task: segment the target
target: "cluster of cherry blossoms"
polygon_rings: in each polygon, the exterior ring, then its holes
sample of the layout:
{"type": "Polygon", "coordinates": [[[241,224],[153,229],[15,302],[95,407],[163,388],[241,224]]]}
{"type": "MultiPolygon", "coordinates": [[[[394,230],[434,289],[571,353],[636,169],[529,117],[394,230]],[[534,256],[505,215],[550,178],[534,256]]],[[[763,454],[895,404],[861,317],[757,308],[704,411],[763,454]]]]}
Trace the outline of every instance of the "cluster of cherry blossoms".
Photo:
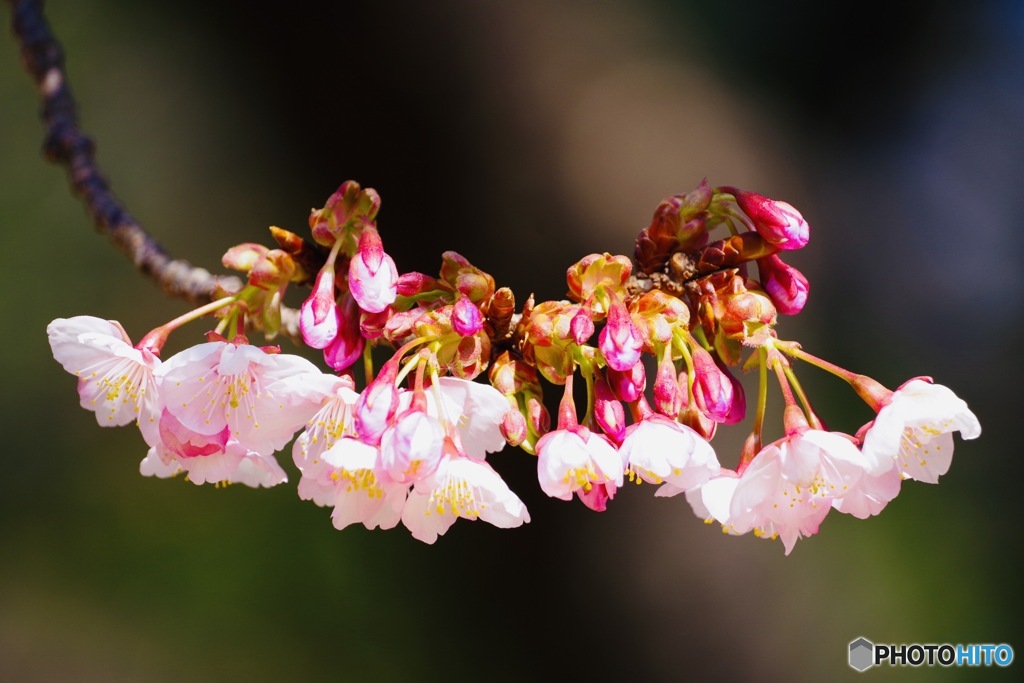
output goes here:
{"type": "Polygon", "coordinates": [[[663,201],[637,238],[634,257],[593,253],[567,268],[568,300],[536,302],[531,295],[518,309],[513,293],[456,252],[444,252],[438,274],[400,273],[377,231],[378,194],[349,180],[309,217],[310,239],[273,226],[275,249],[248,242],[228,250],[223,265],[247,273],[247,284],[150,332],[134,345],[118,323],[87,316],[55,320],[47,327],[54,358],[78,378],[79,399],[103,427],[136,423],[149,449],[140,466],[144,476],[185,476],[190,482],[272,487],[288,479],[275,454],[291,443],[300,497],[331,509],[333,524],[388,529],[401,523],[417,538],[431,544],[460,517],[510,529],[530,520],[525,506],[485,458],[509,444],[536,458],[538,485],[546,495],[605,511],[627,480],[657,484],[656,497],[683,495],[695,514],[731,533],[781,539],[788,555],[798,538],[814,534],[830,510],[864,519],[881,511],[909,478],[934,484],[950,467],[955,430],[968,440],[980,434],[979,422],[960,398],[927,378],[912,379],[894,391],[812,355],[776,334],[777,314],[796,315],[807,301],[808,281],[782,257],[808,244],[808,225],[793,206],[731,187],[701,186],[663,201]],[[797,380],[792,364],[799,359],[845,380],[877,415],[854,435],[826,430],[797,380]],[[301,342],[322,352],[327,373],[305,358],[248,342],[250,330],[273,340],[283,329],[282,301],[289,286],[312,286],[297,315],[301,342]],[[744,422],[748,404],[735,370],[759,373],[758,392],[749,435],[733,469],[722,465],[711,443],[719,426],[744,422]],[[218,320],[204,342],[161,361],[160,352],[172,330],[208,315],[218,320]],[[768,379],[776,379],[784,405],[779,439],[765,439],[768,379]],[[562,387],[553,424],[545,403],[544,389],[562,387]],[[376,368],[373,350],[386,350],[387,360],[376,368]]]}

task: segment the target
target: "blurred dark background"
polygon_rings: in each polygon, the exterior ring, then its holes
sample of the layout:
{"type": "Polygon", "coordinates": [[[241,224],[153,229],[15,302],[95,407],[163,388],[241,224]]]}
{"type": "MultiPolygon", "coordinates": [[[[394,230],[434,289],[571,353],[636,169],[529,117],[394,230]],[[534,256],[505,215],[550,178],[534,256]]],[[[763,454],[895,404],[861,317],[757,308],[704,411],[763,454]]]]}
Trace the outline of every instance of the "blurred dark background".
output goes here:
{"type": "MultiPolygon", "coordinates": [[[[63,46],[83,128],[98,142],[98,160],[127,208],[174,254],[215,271],[227,246],[247,240],[270,244],[269,224],[302,231],[309,213],[347,178],[380,191],[382,236],[401,271],[437,272],[441,251],[454,248],[524,298],[562,298],[565,267],[592,251],[631,254],[633,238],[662,198],[708,181],[747,188],[795,204],[813,226],[810,246],[791,259],[813,283],[806,311],[778,328],[808,350],[895,387],[910,377],[929,374],[965,399],[982,421],[981,439],[958,444],[952,468],[937,487],[910,481],[882,515],[863,522],[834,513],[787,558],[780,544],[724,536],[694,517],[683,499],[655,499],[650,487],[624,490],[603,515],[540,494],[531,457],[511,449],[490,458],[531,510],[532,523],[510,532],[461,520],[432,547],[403,531],[333,530],[328,511],[298,500],[289,453],[280,456],[293,482],[267,492],[141,478],[144,444],[135,429],[103,430],[78,406],[73,381],[50,356],[43,329],[52,318],[88,314],[120,320],[134,339],[187,309],[164,297],[92,228],[61,171],[42,160],[39,104],[8,29],[0,42],[0,272],[9,351],[1,355],[4,464],[0,490],[0,681],[524,680],[542,673],[594,680],[853,680],[846,645],[858,636],[886,643],[1022,643],[1021,537],[1016,505],[1021,468],[1018,347],[1024,333],[1024,275],[1016,262],[1024,213],[1024,11],[1020,3],[607,1],[603,2],[288,2],[257,11],[250,2],[51,1],[46,11],[63,46]]],[[[811,367],[797,372],[830,428],[853,432],[871,416],[848,389],[811,367]]],[[[879,669],[866,674],[879,679],[978,680],[1014,676],[1012,669],[879,669]]],[[[722,464],[735,466],[742,428],[714,440],[722,464]]],[[[200,340],[198,326],[172,339],[174,350],[200,340]]]]}

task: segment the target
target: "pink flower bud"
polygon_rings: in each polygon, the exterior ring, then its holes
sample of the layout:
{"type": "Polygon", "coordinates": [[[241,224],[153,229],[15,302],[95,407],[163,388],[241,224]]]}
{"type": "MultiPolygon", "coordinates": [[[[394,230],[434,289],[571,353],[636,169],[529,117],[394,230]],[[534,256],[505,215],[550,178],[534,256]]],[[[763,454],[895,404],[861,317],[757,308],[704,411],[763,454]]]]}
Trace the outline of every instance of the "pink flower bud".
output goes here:
{"type": "Polygon", "coordinates": [[[719,368],[711,354],[699,346],[693,346],[691,350],[694,369],[694,398],[699,409],[708,417],[716,422],[726,422],[733,408],[734,396],[734,390],[733,385],[728,376],[719,368]]]}
{"type": "Polygon", "coordinates": [[[609,367],[606,372],[609,386],[614,396],[620,400],[630,403],[636,401],[643,393],[646,387],[646,375],[643,363],[637,363],[627,371],[621,372],[609,367]]]}
{"type": "Polygon", "coordinates": [[[594,416],[602,431],[616,444],[621,443],[626,429],[626,424],[624,410],[622,404],[615,398],[603,377],[597,375],[594,384],[595,395],[594,416]]]}
{"type": "Polygon", "coordinates": [[[475,334],[483,328],[483,317],[478,307],[466,296],[459,296],[456,301],[452,309],[451,322],[452,327],[460,336],[467,337],[475,334]]]}
{"type": "Polygon", "coordinates": [[[301,305],[299,320],[300,329],[304,342],[309,346],[316,349],[323,349],[329,345],[338,334],[339,318],[336,301],[334,280],[335,274],[333,266],[325,266],[317,276],[312,293],[301,305]]]}
{"type": "Polygon", "coordinates": [[[337,328],[335,337],[324,349],[324,361],[336,371],[342,371],[351,366],[360,356],[363,352],[365,344],[365,339],[360,333],[360,323],[358,309],[350,294],[346,293],[342,296],[341,305],[334,310],[337,318],[337,328]]]}
{"type": "Polygon", "coordinates": [[[514,447],[518,446],[525,440],[528,435],[528,428],[526,419],[519,410],[509,410],[503,417],[499,427],[501,432],[508,444],[514,447]]]}
{"type": "Polygon", "coordinates": [[[659,364],[653,389],[655,409],[662,414],[673,418],[677,416],[683,404],[683,392],[679,383],[675,366],[670,357],[667,353],[659,364]]]}
{"type": "Polygon", "coordinates": [[[389,307],[378,313],[374,313],[362,312],[359,316],[359,331],[364,338],[370,340],[375,339],[381,336],[392,315],[392,309],[389,307]]]}
{"type": "Polygon", "coordinates": [[[570,331],[574,340],[577,345],[583,345],[591,338],[595,330],[595,326],[591,317],[585,308],[580,308],[570,321],[570,331]]]}
{"type": "Polygon", "coordinates": [[[376,229],[367,226],[360,236],[358,251],[349,263],[348,284],[353,296],[361,309],[373,313],[379,313],[395,301],[397,294],[398,273],[394,261],[383,249],[382,243],[376,229]]]}
{"type": "Polygon", "coordinates": [[[397,293],[402,296],[409,297],[438,289],[439,285],[438,281],[433,277],[417,272],[411,272],[407,273],[403,273],[398,279],[396,286],[397,293]]]}
{"type": "Polygon", "coordinates": [[[788,203],[769,199],[759,194],[737,190],[733,192],[738,205],[751,219],[757,232],[768,242],[783,250],[793,250],[803,248],[809,240],[809,226],[800,213],[788,203]]]}
{"type": "Polygon", "coordinates": [[[547,434],[550,430],[550,415],[547,409],[541,401],[531,396],[527,401],[527,417],[529,421],[530,428],[537,434],[541,436],[547,434]]]}
{"type": "Polygon", "coordinates": [[[612,303],[607,322],[599,336],[599,349],[604,356],[609,367],[618,371],[626,371],[632,369],[639,361],[643,345],[643,341],[639,330],[632,320],[624,305],[617,301],[612,303]]]}
{"type": "Polygon", "coordinates": [[[794,315],[800,312],[806,303],[809,290],[809,283],[800,271],[782,261],[777,254],[757,260],[762,285],[771,298],[779,312],[788,315],[794,315]]]}

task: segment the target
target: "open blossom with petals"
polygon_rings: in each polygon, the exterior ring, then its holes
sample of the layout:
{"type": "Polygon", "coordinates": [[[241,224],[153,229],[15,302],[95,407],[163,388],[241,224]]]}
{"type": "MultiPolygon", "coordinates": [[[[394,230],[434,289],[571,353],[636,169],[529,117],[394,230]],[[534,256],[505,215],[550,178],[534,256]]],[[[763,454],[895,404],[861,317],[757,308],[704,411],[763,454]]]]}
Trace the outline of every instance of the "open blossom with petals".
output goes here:
{"type": "Polygon", "coordinates": [[[373,313],[380,313],[396,300],[397,294],[398,273],[394,261],[383,249],[382,243],[376,229],[368,228],[361,233],[357,254],[350,261],[348,273],[348,282],[350,291],[361,309],[373,313]]]}
{"type": "Polygon", "coordinates": [[[459,517],[470,520],[479,519],[500,528],[513,528],[531,520],[524,505],[501,478],[486,462],[450,454],[445,456],[435,471],[429,476],[417,482],[410,494],[402,512],[402,521],[414,537],[426,543],[434,543],[439,535],[443,535],[459,517]]]}
{"type": "Polygon", "coordinates": [[[605,436],[593,433],[585,427],[580,426],[569,429],[557,429],[549,432],[539,439],[536,445],[538,460],[538,477],[541,488],[547,495],[564,500],[571,500],[573,493],[581,489],[585,491],[599,483],[611,483],[618,487],[622,485],[624,468],[619,453],[605,436]]]}
{"type": "Polygon", "coordinates": [[[324,463],[331,468],[327,476],[333,485],[333,492],[327,505],[333,505],[332,522],[335,528],[340,530],[353,523],[361,523],[368,529],[389,529],[395,527],[401,518],[403,508],[407,501],[408,484],[394,481],[380,468],[380,452],[378,448],[370,446],[355,439],[346,437],[335,443],[323,456],[324,463]]]}
{"type": "MultiPolygon", "coordinates": [[[[808,429],[783,438],[763,448],[751,461],[736,480],[726,475],[724,483],[714,478],[701,487],[700,501],[728,533],[743,534],[753,530],[756,536],[781,537],[786,554],[790,554],[798,538],[814,535],[836,499],[844,496],[860,484],[864,473],[864,459],[848,436],[837,433],[808,429]]],[[[696,497],[692,495],[690,502],[697,512],[696,497]]]]}
{"type": "Polygon", "coordinates": [[[332,377],[325,381],[330,385],[325,388],[325,398],[320,408],[308,421],[306,427],[293,444],[292,455],[294,463],[302,474],[298,487],[300,498],[307,500],[311,499],[319,505],[327,505],[335,492],[335,480],[330,477],[334,468],[324,461],[324,453],[345,437],[354,437],[355,433],[353,413],[353,407],[359,396],[353,389],[354,383],[348,377],[332,377]]]}
{"type": "Polygon", "coordinates": [[[902,479],[899,472],[895,467],[877,477],[865,472],[858,483],[847,491],[843,496],[834,498],[832,504],[833,508],[838,511],[862,519],[878,514],[892,500],[900,493],[902,479]]]}
{"type": "Polygon", "coordinates": [[[149,349],[135,349],[122,327],[117,323],[90,316],[78,316],[67,319],[56,319],[48,325],[47,332],[54,358],[70,373],[77,377],[81,406],[94,412],[100,426],[120,426],[136,421],[144,434],[154,439],[160,412],[155,373],[161,362],[149,349]]]}
{"type": "Polygon", "coordinates": [[[431,389],[426,390],[428,413],[457,428],[460,444],[468,457],[483,460],[487,453],[500,451],[507,443],[501,431],[501,424],[510,407],[507,399],[491,385],[453,377],[442,377],[436,382],[437,394],[431,389]],[[441,399],[439,411],[436,398],[439,393],[441,399]]]}
{"type": "Polygon", "coordinates": [[[682,491],[698,486],[719,473],[721,468],[711,445],[690,428],[661,415],[652,415],[629,427],[620,449],[620,455],[630,473],[647,482],[657,484],[668,483],[682,491]]]}
{"type": "Polygon", "coordinates": [[[247,449],[236,440],[230,438],[228,427],[217,433],[208,435],[196,433],[184,425],[165,408],[159,421],[159,437],[149,445],[152,446],[140,465],[142,475],[165,478],[183,473],[187,475],[188,480],[198,485],[206,483],[240,483],[253,487],[269,487],[287,481],[287,475],[271,454],[263,454],[247,449]]]}
{"type": "Polygon", "coordinates": [[[904,384],[891,395],[888,401],[879,411],[875,420],[864,428],[862,451],[869,464],[870,472],[877,477],[895,466],[903,477],[936,484],[939,476],[948,472],[953,452],[953,431],[959,431],[964,440],[979,437],[981,430],[979,421],[963,401],[944,385],[933,384],[928,378],[915,378],[904,384]]]}
{"type": "Polygon", "coordinates": [[[214,341],[186,349],[165,362],[159,369],[160,391],[165,407],[188,429],[201,434],[218,434],[227,427],[233,440],[237,440],[243,448],[265,454],[274,452],[287,444],[298,430],[320,406],[323,396],[317,388],[321,386],[323,373],[306,359],[293,355],[270,353],[251,345],[214,341]]]}

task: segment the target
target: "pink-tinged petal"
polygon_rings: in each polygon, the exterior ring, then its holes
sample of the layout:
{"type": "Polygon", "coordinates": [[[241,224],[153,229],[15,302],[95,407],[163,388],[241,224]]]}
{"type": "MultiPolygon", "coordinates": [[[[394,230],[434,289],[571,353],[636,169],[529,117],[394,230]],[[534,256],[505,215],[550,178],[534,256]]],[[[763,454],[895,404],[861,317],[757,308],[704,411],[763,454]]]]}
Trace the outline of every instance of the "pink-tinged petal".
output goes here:
{"type": "Polygon", "coordinates": [[[402,512],[402,523],[411,533],[414,538],[428,544],[432,544],[452,526],[458,517],[452,515],[438,514],[431,506],[430,495],[426,493],[420,493],[414,490],[409,495],[402,512]]]}
{"type": "Polygon", "coordinates": [[[434,474],[418,483],[410,494],[402,515],[402,521],[415,538],[432,544],[439,535],[443,535],[459,517],[469,520],[480,519],[499,528],[511,528],[519,526],[530,519],[525,507],[495,471],[485,462],[462,457],[448,457],[443,460],[434,474]]]}
{"type": "Polygon", "coordinates": [[[436,395],[434,391],[427,391],[428,410],[457,427],[462,446],[469,457],[482,460],[490,453],[502,450],[507,443],[501,432],[501,423],[510,407],[507,399],[491,385],[452,377],[441,377],[436,384],[442,398],[441,405],[443,413],[436,412],[436,395]]]}
{"type": "Polygon", "coordinates": [[[411,483],[430,475],[436,468],[442,456],[445,437],[444,429],[438,421],[424,412],[409,410],[396,420],[394,426],[388,428],[381,437],[381,467],[393,480],[404,483],[411,483]]]}
{"type": "Polygon", "coordinates": [[[626,466],[645,481],[660,484],[666,481],[683,490],[700,485],[719,472],[720,467],[712,447],[692,429],[660,415],[654,415],[629,427],[620,449],[621,458],[626,462],[626,466]]]}
{"type": "Polygon", "coordinates": [[[357,487],[348,488],[349,481],[343,477],[340,481],[344,488],[339,489],[332,514],[332,522],[336,529],[340,530],[354,523],[362,523],[364,527],[371,530],[377,528],[384,530],[395,528],[401,519],[403,509],[407,503],[408,485],[391,482],[382,483],[378,478],[372,487],[365,483],[372,474],[370,470],[354,473],[354,477],[363,483],[361,488],[357,487]]]}
{"type": "Polygon", "coordinates": [[[227,428],[216,434],[212,435],[200,434],[188,429],[168,411],[164,410],[159,421],[159,441],[166,450],[179,457],[188,458],[210,455],[224,450],[228,441],[229,434],[227,428]]]}
{"type": "Polygon", "coordinates": [[[159,411],[159,399],[156,376],[161,361],[149,351],[134,349],[119,324],[87,316],[79,316],[69,319],[56,319],[47,328],[49,341],[55,358],[69,372],[77,376],[80,406],[95,413],[97,422],[102,426],[120,426],[136,421],[144,435],[151,441],[159,411]]]}
{"type": "Polygon", "coordinates": [[[182,473],[182,469],[178,460],[174,458],[163,458],[158,454],[157,449],[155,447],[150,448],[145,458],[140,462],[140,473],[144,476],[154,476],[160,479],[174,477],[182,473]]]}
{"type": "Polygon", "coordinates": [[[864,456],[872,466],[871,473],[877,477],[891,467],[897,467],[904,476],[935,484],[940,476],[949,470],[954,444],[951,432],[960,431],[962,438],[971,439],[980,435],[980,423],[964,402],[946,387],[921,379],[914,379],[901,386],[880,410],[874,422],[865,432],[862,450],[864,456]]]}
{"type": "Polygon", "coordinates": [[[538,480],[542,489],[547,495],[564,500],[571,500],[574,493],[580,489],[586,490],[595,484],[609,482],[621,488],[623,480],[622,460],[616,448],[602,435],[594,434],[582,426],[573,430],[559,429],[547,433],[537,442],[538,466],[538,480]]]}
{"type": "Polygon", "coordinates": [[[865,474],[857,485],[842,496],[833,500],[833,508],[840,512],[862,519],[878,514],[893,499],[899,494],[902,481],[900,474],[896,469],[891,469],[877,477],[865,474]]]}

